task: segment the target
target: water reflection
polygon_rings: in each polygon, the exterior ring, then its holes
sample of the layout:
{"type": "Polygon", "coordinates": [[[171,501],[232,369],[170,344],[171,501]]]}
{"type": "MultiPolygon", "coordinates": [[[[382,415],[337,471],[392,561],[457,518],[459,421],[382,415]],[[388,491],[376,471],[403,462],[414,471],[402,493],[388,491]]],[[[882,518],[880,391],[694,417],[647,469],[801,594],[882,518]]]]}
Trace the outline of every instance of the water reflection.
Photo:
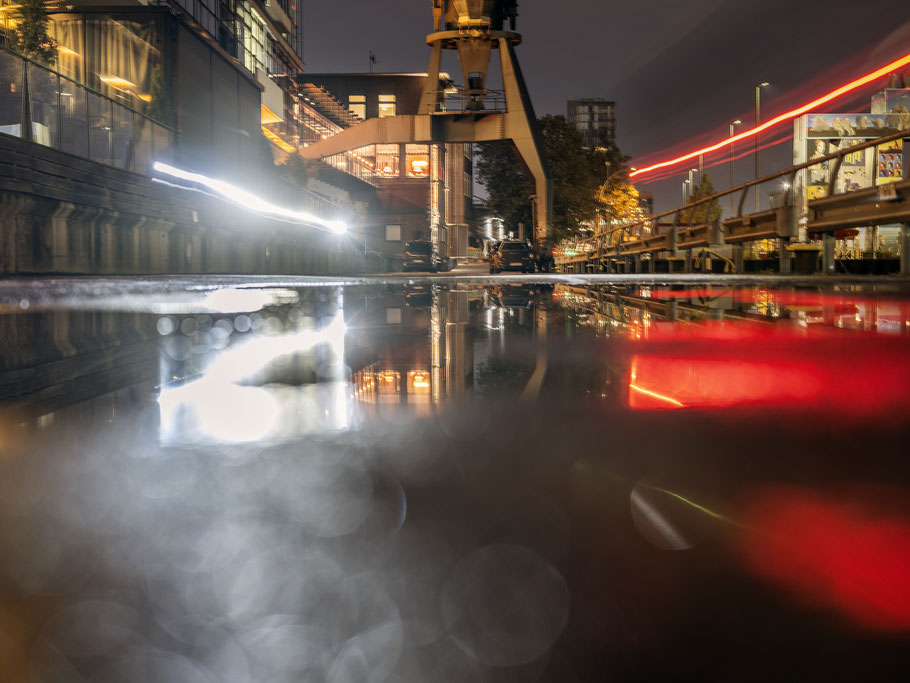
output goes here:
{"type": "Polygon", "coordinates": [[[171,300],[56,308],[48,301],[0,317],[2,353],[0,376],[0,598],[1,647],[0,679],[93,680],[183,680],[189,670],[208,680],[566,681],[667,679],[667,660],[675,678],[774,679],[796,642],[807,655],[793,670],[795,678],[818,681],[861,666],[871,681],[904,671],[910,622],[906,443],[910,377],[910,304],[900,291],[877,287],[766,288],[600,287],[537,284],[453,285],[269,288],[247,293],[187,292],[171,300]],[[715,671],[718,642],[730,656],[729,670],[715,671]]]}
{"type": "Polygon", "coordinates": [[[319,431],[344,430],[393,415],[425,416],[467,400],[549,396],[601,399],[615,407],[725,409],[739,406],[876,410],[906,406],[906,344],[910,328],[910,302],[879,286],[827,288],[711,287],[687,288],[515,285],[445,287],[419,283],[409,286],[250,290],[228,289],[170,298],[173,315],[152,315],[165,304],[153,301],[144,312],[118,312],[116,299],[95,310],[46,310],[46,306],[0,317],[3,371],[9,379],[0,385],[5,420],[52,420],[56,409],[131,388],[138,406],[157,379],[161,443],[280,441],[319,431]]]}

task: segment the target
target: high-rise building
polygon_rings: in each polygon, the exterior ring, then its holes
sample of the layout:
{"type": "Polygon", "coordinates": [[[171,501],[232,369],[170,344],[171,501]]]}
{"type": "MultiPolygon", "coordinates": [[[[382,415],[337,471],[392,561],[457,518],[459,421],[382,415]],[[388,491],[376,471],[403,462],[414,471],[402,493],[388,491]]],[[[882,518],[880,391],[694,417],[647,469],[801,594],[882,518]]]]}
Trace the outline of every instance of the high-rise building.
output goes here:
{"type": "Polygon", "coordinates": [[[567,120],[583,134],[585,146],[591,149],[597,146],[601,146],[606,142],[615,143],[615,102],[606,100],[602,98],[589,98],[585,99],[568,100],[567,105],[567,120]]]}

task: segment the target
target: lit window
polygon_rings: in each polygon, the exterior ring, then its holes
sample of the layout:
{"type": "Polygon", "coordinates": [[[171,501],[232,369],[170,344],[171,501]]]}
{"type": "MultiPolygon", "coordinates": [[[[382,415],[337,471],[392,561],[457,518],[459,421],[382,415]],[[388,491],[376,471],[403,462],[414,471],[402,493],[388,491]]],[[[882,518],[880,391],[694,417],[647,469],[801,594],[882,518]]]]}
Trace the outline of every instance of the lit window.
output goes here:
{"type": "Polygon", "coordinates": [[[401,241],[401,224],[388,224],[385,226],[386,230],[386,241],[401,241]]]}
{"type": "Polygon", "coordinates": [[[348,107],[352,114],[357,118],[364,120],[366,119],[366,95],[349,95],[348,100],[348,107]]]}
{"type": "Polygon", "coordinates": [[[399,177],[399,158],[400,152],[399,145],[395,144],[380,144],[376,146],[376,173],[383,177],[399,177]]]}
{"type": "Polygon", "coordinates": [[[378,114],[380,118],[395,116],[396,114],[396,95],[388,94],[380,94],[378,97],[378,114]]]}
{"type": "Polygon", "coordinates": [[[406,144],[406,175],[409,177],[429,177],[429,149],[427,145],[411,144],[406,144]]]}

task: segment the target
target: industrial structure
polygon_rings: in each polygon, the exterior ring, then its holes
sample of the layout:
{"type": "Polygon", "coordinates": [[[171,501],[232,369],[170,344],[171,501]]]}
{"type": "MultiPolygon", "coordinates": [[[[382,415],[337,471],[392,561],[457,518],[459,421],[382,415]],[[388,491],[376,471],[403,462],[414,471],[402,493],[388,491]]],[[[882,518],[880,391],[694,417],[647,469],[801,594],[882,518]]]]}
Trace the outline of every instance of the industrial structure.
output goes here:
{"type": "Polygon", "coordinates": [[[522,39],[514,30],[517,13],[517,0],[433,0],[433,32],[426,37],[432,52],[416,114],[377,115],[341,132],[300,149],[299,154],[305,158],[316,159],[344,153],[371,145],[429,145],[430,197],[429,232],[438,254],[442,243],[450,241],[446,235],[444,177],[446,144],[510,140],[528,174],[534,181],[535,193],[532,197],[535,248],[541,266],[548,267],[552,253],[548,230],[552,214],[551,183],[533,108],[516,58],[515,49],[522,39]],[[444,50],[457,50],[464,84],[459,88],[441,85],[441,63],[444,50]],[[501,101],[490,97],[487,75],[493,49],[498,50],[502,83],[501,101]],[[488,99],[496,100],[489,110],[486,105],[488,99]]]}

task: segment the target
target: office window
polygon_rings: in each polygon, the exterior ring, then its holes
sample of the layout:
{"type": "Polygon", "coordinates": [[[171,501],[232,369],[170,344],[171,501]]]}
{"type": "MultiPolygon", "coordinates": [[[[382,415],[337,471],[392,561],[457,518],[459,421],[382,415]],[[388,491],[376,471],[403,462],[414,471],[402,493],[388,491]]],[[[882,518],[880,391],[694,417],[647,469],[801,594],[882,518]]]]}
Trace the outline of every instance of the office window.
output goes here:
{"type": "Polygon", "coordinates": [[[400,149],[398,144],[378,144],[376,147],[376,173],[383,177],[399,177],[399,167],[400,149]]]}
{"type": "Polygon", "coordinates": [[[429,150],[428,145],[412,144],[406,144],[406,173],[407,177],[429,177],[429,150]]]}
{"type": "Polygon", "coordinates": [[[348,100],[348,108],[354,116],[362,120],[366,119],[366,95],[349,95],[348,100]]]}
{"type": "Polygon", "coordinates": [[[395,116],[396,114],[396,95],[392,94],[380,94],[378,97],[378,114],[380,118],[395,116]]]}
{"type": "Polygon", "coordinates": [[[386,241],[401,241],[401,224],[386,224],[386,241]]]}

